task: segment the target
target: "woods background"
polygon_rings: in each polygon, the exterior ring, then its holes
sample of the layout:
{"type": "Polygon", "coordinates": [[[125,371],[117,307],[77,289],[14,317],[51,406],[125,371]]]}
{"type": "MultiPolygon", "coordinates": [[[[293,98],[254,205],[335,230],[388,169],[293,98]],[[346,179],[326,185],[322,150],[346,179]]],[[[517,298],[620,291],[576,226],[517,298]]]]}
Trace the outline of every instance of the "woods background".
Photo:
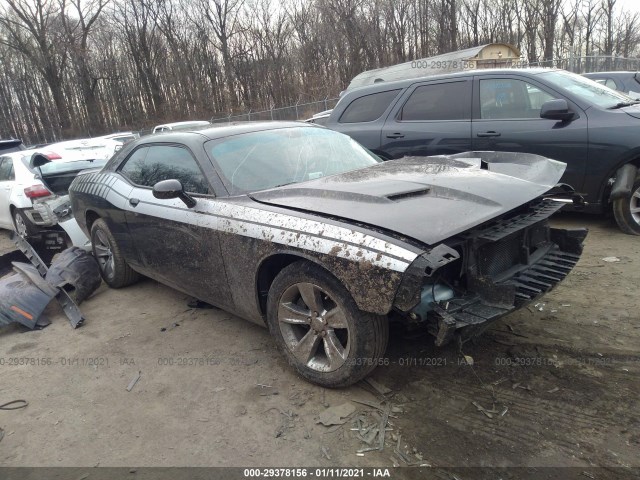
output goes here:
{"type": "Polygon", "coordinates": [[[518,46],[528,62],[549,61],[567,56],[612,55],[632,58],[640,53],[640,14],[625,11],[616,0],[285,0],[281,2],[274,0],[0,0],[0,137],[17,137],[32,143],[133,129],[138,130],[166,121],[209,118],[252,109],[266,109],[335,96],[361,71],[491,42],[506,42],[518,46]]]}

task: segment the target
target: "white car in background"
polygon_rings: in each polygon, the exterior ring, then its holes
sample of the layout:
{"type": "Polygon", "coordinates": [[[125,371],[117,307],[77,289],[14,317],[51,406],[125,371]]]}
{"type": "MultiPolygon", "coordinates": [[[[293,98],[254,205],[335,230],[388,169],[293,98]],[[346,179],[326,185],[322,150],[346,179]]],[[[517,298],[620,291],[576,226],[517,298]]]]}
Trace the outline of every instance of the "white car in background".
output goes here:
{"type": "Polygon", "coordinates": [[[64,157],[69,154],[79,154],[95,159],[102,159],[107,160],[122,147],[122,142],[112,139],[97,137],[95,138],[90,138],[65,141],[52,144],[45,146],[46,150],[57,153],[59,156],[64,157]]]}
{"type": "Polygon", "coordinates": [[[106,135],[92,138],[95,139],[99,139],[112,140],[118,142],[122,145],[129,142],[140,138],[140,134],[134,132],[128,131],[130,132],[120,132],[106,135]]]}
{"type": "Polygon", "coordinates": [[[68,202],[68,187],[80,171],[103,167],[108,159],[105,152],[90,149],[86,150],[63,149],[55,148],[58,143],[38,150],[26,150],[0,155],[0,228],[15,230],[21,236],[25,238],[34,237],[47,230],[55,229],[58,224],[66,232],[72,244],[86,248],[89,241],[79,228],[71,212],[68,202]]]}
{"type": "Polygon", "coordinates": [[[195,128],[205,127],[211,125],[211,123],[207,121],[184,121],[180,122],[177,122],[158,125],[154,128],[152,133],[157,133],[173,131],[180,130],[187,130],[195,128]]]}

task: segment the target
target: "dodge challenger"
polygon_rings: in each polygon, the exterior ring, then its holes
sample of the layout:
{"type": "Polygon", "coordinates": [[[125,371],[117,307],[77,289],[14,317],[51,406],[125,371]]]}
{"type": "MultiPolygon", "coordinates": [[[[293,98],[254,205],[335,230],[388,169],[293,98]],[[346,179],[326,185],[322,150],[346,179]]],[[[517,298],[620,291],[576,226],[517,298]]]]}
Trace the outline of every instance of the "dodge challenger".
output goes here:
{"type": "Polygon", "coordinates": [[[537,155],[499,152],[476,152],[384,162],[347,136],[315,125],[291,122],[237,124],[148,136],[128,144],[100,170],[78,175],[69,189],[74,216],[90,239],[105,282],[114,289],[133,284],[142,274],[199,299],[267,327],[292,366],[307,380],[332,388],[351,384],[367,376],[382,359],[386,349],[390,320],[420,326],[434,335],[436,345],[469,339],[495,320],[535,300],[556,286],[578,262],[587,230],[551,228],[547,219],[564,205],[555,188],[566,165],[537,155]]]}

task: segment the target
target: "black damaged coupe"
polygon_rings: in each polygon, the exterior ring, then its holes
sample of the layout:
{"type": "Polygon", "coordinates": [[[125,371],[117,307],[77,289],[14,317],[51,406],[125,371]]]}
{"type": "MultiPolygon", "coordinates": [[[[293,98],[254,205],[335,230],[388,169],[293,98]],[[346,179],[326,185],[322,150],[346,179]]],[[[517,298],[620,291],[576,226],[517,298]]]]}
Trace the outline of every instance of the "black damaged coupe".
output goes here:
{"type": "Polygon", "coordinates": [[[80,174],[69,188],[74,215],[89,236],[105,282],[115,289],[129,285],[144,275],[252,321],[267,325],[278,346],[301,375],[317,384],[334,387],[352,384],[369,374],[385,354],[390,320],[420,325],[434,335],[437,346],[458,338],[462,341],[482,331],[490,322],[523,306],[552,289],[570,272],[580,257],[586,230],[551,229],[547,220],[566,200],[553,194],[566,165],[537,155],[481,152],[383,162],[349,137],[317,126],[291,122],[240,124],[144,137],[127,145],[100,170],[80,174]]]}

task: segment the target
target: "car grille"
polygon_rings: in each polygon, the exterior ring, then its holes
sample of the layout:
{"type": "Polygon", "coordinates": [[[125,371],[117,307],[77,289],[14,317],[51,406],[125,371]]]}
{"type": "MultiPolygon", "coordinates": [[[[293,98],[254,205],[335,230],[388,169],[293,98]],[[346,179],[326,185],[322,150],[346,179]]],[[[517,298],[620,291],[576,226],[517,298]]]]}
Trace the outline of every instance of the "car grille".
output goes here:
{"type": "Polygon", "coordinates": [[[480,248],[477,256],[478,262],[479,274],[488,277],[493,277],[505,271],[519,263],[522,241],[522,236],[521,234],[494,242],[489,243],[480,248]]]}
{"type": "Polygon", "coordinates": [[[560,250],[557,246],[553,246],[542,258],[538,260],[526,269],[521,271],[504,283],[516,286],[516,303],[526,303],[551,290],[570,273],[581,256],[560,250]]]}

